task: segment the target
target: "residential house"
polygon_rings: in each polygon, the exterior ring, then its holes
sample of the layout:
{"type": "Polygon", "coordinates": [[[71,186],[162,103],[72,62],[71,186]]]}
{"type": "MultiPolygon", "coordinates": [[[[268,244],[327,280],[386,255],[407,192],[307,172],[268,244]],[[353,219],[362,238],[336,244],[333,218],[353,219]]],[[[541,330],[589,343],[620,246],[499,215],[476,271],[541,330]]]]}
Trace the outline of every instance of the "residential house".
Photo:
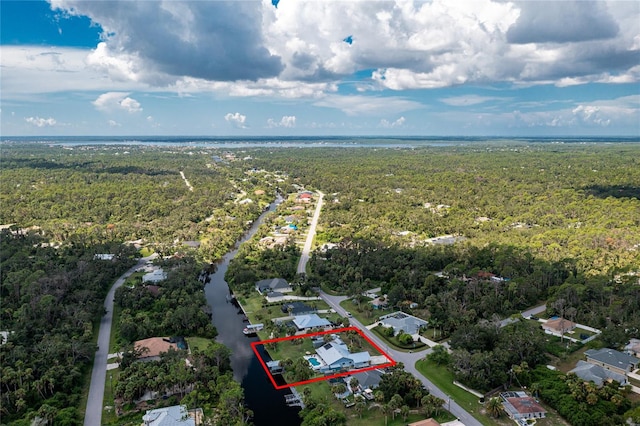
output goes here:
{"type": "Polygon", "coordinates": [[[568,373],[573,373],[582,379],[587,382],[594,382],[598,387],[602,387],[605,383],[615,381],[619,383],[622,387],[627,384],[627,380],[624,374],[622,374],[606,369],[602,366],[581,360],[579,360],[575,368],[568,373]]]}
{"type": "Polygon", "coordinates": [[[144,275],[143,274],[142,281],[144,283],[157,283],[162,281],[166,279],[167,278],[167,274],[160,268],[158,268],[144,275]]]}
{"type": "MultiPolygon", "coordinates": [[[[381,287],[377,287],[368,290],[363,293],[363,296],[368,297],[372,299],[378,298],[378,296],[381,291],[381,287]]],[[[332,246],[336,246],[335,244],[332,246]]]]}
{"type": "Polygon", "coordinates": [[[503,407],[508,416],[514,420],[527,419],[544,418],[546,414],[546,410],[532,397],[525,392],[519,391],[517,392],[504,392],[499,394],[503,401],[503,407]]]}
{"type": "Polygon", "coordinates": [[[332,324],[327,320],[320,317],[316,314],[309,314],[305,315],[301,315],[295,316],[293,322],[299,331],[306,330],[313,328],[324,328],[329,326],[332,324]]]}
{"type": "Polygon", "coordinates": [[[640,357],[640,339],[637,339],[633,338],[635,339],[630,339],[630,341],[624,348],[626,353],[632,356],[639,357],[640,357]]]}
{"type": "Polygon", "coordinates": [[[175,406],[165,407],[146,411],[146,413],[143,417],[143,426],[194,426],[202,424],[202,409],[191,410],[187,410],[186,406],[182,405],[177,405],[175,406]]]}
{"type": "Polygon", "coordinates": [[[302,302],[296,301],[290,302],[285,303],[281,306],[281,310],[283,313],[287,313],[291,315],[298,315],[309,314],[317,311],[316,309],[307,305],[302,302]]]}
{"type": "Polygon", "coordinates": [[[380,370],[368,370],[366,371],[357,373],[352,375],[352,377],[355,377],[358,381],[360,387],[363,391],[376,389],[379,385],[381,380],[384,373],[380,370]]]}
{"type": "Polygon", "coordinates": [[[409,425],[407,426],[441,426],[441,424],[432,418],[422,420],[407,424],[409,425]]]}
{"type": "Polygon", "coordinates": [[[96,254],[94,255],[94,259],[98,260],[102,260],[109,261],[113,260],[115,256],[114,254],[103,253],[101,254],[96,254]]]}
{"type": "Polygon", "coordinates": [[[557,317],[548,320],[542,324],[542,328],[549,334],[559,336],[563,335],[572,330],[576,327],[576,323],[573,322],[562,317],[557,317]]]}
{"type": "Polygon", "coordinates": [[[617,373],[625,375],[630,372],[636,369],[640,363],[640,359],[619,351],[607,348],[603,348],[601,349],[592,349],[585,351],[586,361],[593,364],[602,366],[604,368],[617,373]]]}
{"type": "Polygon", "coordinates": [[[285,279],[281,278],[274,278],[270,279],[261,280],[257,282],[255,287],[258,292],[262,294],[267,294],[273,292],[286,293],[294,291],[289,285],[285,279]]]}
{"type": "Polygon", "coordinates": [[[421,328],[427,326],[428,322],[414,316],[399,311],[380,317],[380,323],[387,327],[393,327],[395,335],[400,334],[402,332],[412,335],[417,334],[421,328]]]}
{"type": "Polygon", "coordinates": [[[141,361],[151,361],[160,359],[160,354],[168,352],[172,349],[174,350],[178,350],[178,346],[176,343],[172,343],[170,339],[166,337],[153,337],[151,338],[145,339],[134,342],[134,349],[137,351],[141,351],[141,355],[138,359],[141,361]]]}
{"type": "Polygon", "coordinates": [[[343,371],[355,368],[362,368],[370,366],[370,354],[366,351],[355,353],[351,353],[346,345],[337,336],[334,340],[316,349],[317,356],[320,357],[324,364],[319,369],[320,372],[327,373],[343,370],[343,371]]]}
{"type": "Polygon", "coordinates": [[[388,303],[386,298],[387,297],[383,296],[374,299],[370,302],[373,308],[373,309],[378,310],[385,309],[388,307],[388,303]]]}

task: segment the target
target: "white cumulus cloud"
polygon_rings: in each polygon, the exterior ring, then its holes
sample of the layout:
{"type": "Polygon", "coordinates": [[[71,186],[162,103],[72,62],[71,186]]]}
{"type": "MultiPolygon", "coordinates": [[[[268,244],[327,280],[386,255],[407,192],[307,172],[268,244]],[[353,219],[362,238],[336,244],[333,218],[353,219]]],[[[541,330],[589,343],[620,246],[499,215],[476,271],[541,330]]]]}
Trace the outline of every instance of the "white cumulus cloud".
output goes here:
{"type": "Polygon", "coordinates": [[[246,116],[237,112],[235,113],[227,113],[224,117],[226,121],[239,128],[246,128],[245,121],[246,123],[246,116]]]}
{"type": "Polygon", "coordinates": [[[392,122],[389,121],[385,119],[380,120],[379,126],[383,128],[395,128],[403,126],[405,122],[405,116],[404,118],[403,116],[392,122]]]}
{"type": "Polygon", "coordinates": [[[102,94],[94,101],[92,103],[98,110],[105,111],[123,110],[130,113],[134,113],[142,111],[140,103],[136,100],[127,96],[131,93],[125,92],[108,92],[103,94],[102,94]]]}
{"type": "Polygon", "coordinates": [[[271,128],[280,127],[291,128],[295,127],[296,123],[296,117],[294,116],[283,116],[279,122],[274,120],[274,119],[269,118],[267,121],[268,127],[271,128]]]}
{"type": "Polygon", "coordinates": [[[45,127],[55,126],[57,122],[54,118],[41,118],[37,116],[35,117],[29,117],[25,118],[25,121],[35,126],[40,128],[45,127]]]}

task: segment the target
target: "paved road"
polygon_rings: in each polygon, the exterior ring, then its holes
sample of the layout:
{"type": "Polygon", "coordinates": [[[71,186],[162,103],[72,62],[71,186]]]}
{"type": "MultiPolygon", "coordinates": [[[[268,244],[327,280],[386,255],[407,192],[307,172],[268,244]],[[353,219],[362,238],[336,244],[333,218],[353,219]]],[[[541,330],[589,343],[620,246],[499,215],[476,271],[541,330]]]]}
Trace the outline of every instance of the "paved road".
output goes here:
{"type": "MultiPolygon", "coordinates": [[[[431,393],[445,401],[444,407],[460,420],[466,426],[482,426],[481,423],[465,410],[458,404],[426,378],[416,369],[415,363],[426,355],[431,352],[431,348],[415,353],[410,353],[398,351],[390,347],[375,334],[356,319],[352,317],[350,320],[351,325],[359,328],[363,333],[391,356],[395,361],[404,363],[404,369],[420,380],[423,384],[431,393]]],[[[346,317],[346,311],[338,303],[348,298],[345,296],[332,296],[320,290],[320,295],[324,301],[328,303],[335,311],[346,317]]]]}
{"type": "MultiPolygon", "coordinates": [[[[527,320],[531,315],[535,315],[540,313],[546,311],[546,304],[542,304],[544,305],[537,306],[521,313],[521,316],[527,320]]],[[[500,321],[500,327],[505,327],[505,326],[518,321],[518,318],[514,315],[515,316],[504,319],[500,321]]]]}
{"type": "Polygon", "coordinates": [[[101,421],[103,409],[104,389],[105,388],[107,360],[113,315],[114,293],[136,269],[143,265],[149,260],[153,259],[158,256],[154,254],[148,257],[140,259],[137,264],[124,273],[113,285],[109,291],[104,302],[104,306],[106,313],[101,319],[97,344],[98,348],[95,355],[84,421],[84,426],[98,426],[102,424],[101,421]]]}
{"type": "Polygon", "coordinates": [[[521,313],[522,317],[526,318],[528,319],[531,315],[535,315],[546,311],[547,306],[544,304],[530,309],[521,313]]]}
{"type": "Polygon", "coordinates": [[[311,247],[315,236],[316,230],[317,225],[322,207],[324,194],[319,191],[317,191],[319,195],[314,214],[308,231],[307,238],[304,245],[301,256],[298,266],[297,271],[298,274],[305,273],[306,271],[306,265],[309,259],[310,255],[311,247]]]}

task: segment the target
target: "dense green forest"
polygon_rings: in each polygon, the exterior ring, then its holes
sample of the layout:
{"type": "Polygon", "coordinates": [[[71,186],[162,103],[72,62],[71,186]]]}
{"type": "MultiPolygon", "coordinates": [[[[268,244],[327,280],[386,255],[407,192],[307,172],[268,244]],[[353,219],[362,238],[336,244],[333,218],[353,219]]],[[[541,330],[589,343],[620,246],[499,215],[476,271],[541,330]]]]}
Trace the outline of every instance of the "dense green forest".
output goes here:
{"type": "Polygon", "coordinates": [[[285,170],[292,180],[319,189],[327,194],[317,238],[319,242],[339,242],[345,239],[366,239],[390,244],[395,243],[408,247],[424,245],[427,238],[449,234],[464,236],[467,244],[481,247],[492,244],[526,247],[534,257],[552,262],[572,259],[585,274],[611,274],[640,264],[640,146],[632,144],[539,144],[496,143],[409,149],[293,149],[250,152],[256,164],[268,170],[285,170]]]}
{"type": "MultiPolygon", "coordinates": [[[[293,148],[246,149],[219,162],[211,157],[224,154],[218,150],[193,147],[110,146],[65,147],[38,145],[3,145],[0,173],[0,224],[14,224],[2,233],[0,276],[2,330],[13,332],[1,349],[2,421],[26,422],[37,413],[57,424],[77,424],[80,393],[95,347],[94,324],[100,319],[104,295],[117,276],[134,263],[137,253],[122,242],[136,240],[162,255],[179,254],[161,265],[170,273],[158,296],[141,286],[122,287],[115,297],[121,312],[118,334],[121,345],[156,334],[214,336],[197,276],[204,262],[214,261],[224,254],[279,190],[286,195],[307,187],[326,193],[315,246],[333,242],[337,246],[313,254],[306,277],[297,277],[294,271],[299,252],[292,237],[285,246],[266,249],[253,240],[244,246],[228,271],[229,283],[239,291],[251,291],[255,280],[276,276],[299,281],[302,293],[319,286],[358,298],[364,289],[381,286],[392,306],[406,306],[407,299],[418,304],[413,313],[427,319],[436,336],[449,338],[454,353],[443,361],[461,381],[484,391],[514,379],[540,387],[540,396],[574,424],[599,424],[593,419],[614,418],[629,408],[611,393],[586,400],[589,390],[575,391],[574,403],[593,407],[587,420],[571,420],[572,402],[552,398],[553,389],[574,385],[561,376],[546,377],[536,367],[561,351],[544,340],[541,331],[522,321],[500,329],[497,321],[535,304],[547,302],[547,314],[561,314],[604,331],[594,345],[620,347],[630,337],[640,337],[640,288],[637,275],[640,256],[640,147],[636,144],[546,144],[490,143],[408,149],[293,148]],[[437,244],[429,238],[453,234],[455,245],[437,244]],[[95,259],[97,253],[116,253],[114,262],[95,259]],[[199,241],[198,249],[185,249],[184,241],[199,241]],[[506,280],[488,280],[489,273],[506,280]]],[[[186,371],[173,386],[189,398],[207,402],[208,412],[223,416],[230,422],[242,421],[249,413],[228,409],[242,399],[242,388],[232,386],[223,348],[216,345],[195,356],[209,380],[187,393],[188,383],[200,382],[186,371]]],[[[173,353],[154,365],[125,364],[117,394],[126,401],[140,393],[149,374],[166,375],[179,369],[173,353]]],[[[256,239],[282,224],[276,215],[265,222],[256,239]]],[[[323,411],[309,406],[309,419],[341,415],[323,411]]]]}
{"type": "Polygon", "coordinates": [[[2,370],[0,377],[2,400],[0,404],[2,423],[29,424],[27,420],[21,423],[17,419],[27,419],[36,413],[58,424],[73,425],[82,421],[77,409],[86,373],[90,368],[96,348],[93,324],[98,322],[103,313],[104,297],[116,278],[135,263],[135,250],[117,243],[86,246],[78,243],[58,249],[48,246],[41,236],[32,233],[26,234],[4,230],[0,236],[0,316],[2,329],[10,333],[6,344],[0,345],[0,363],[2,370]],[[113,260],[106,261],[94,258],[99,253],[115,253],[113,260]]]}
{"type": "Polygon", "coordinates": [[[212,160],[213,150],[202,150],[192,147],[91,146],[68,148],[31,144],[29,145],[3,145],[0,187],[0,224],[16,223],[20,227],[39,227],[52,242],[65,242],[70,239],[93,243],[109,240],[130,241],[141,239],[159,251],[169,255],[175,251],[174,243],[195,240],[201,242],[199,256],[211,262],[221,257],[242,233],[248,221],[255,220],[263,207],[273,199],[275,188],[270,189],[271,182],[263,176],[250,176],[246,174],[248,167],[243,161],[218,163],[212,160]],[[251,198],[252,203],[243,204],[237,202],[245,196],[251,198]],[[183,173],[193,189],[189,189],[179,172],[183,173]],[[257,196],[255,190],[263,191],[257,196]]]}

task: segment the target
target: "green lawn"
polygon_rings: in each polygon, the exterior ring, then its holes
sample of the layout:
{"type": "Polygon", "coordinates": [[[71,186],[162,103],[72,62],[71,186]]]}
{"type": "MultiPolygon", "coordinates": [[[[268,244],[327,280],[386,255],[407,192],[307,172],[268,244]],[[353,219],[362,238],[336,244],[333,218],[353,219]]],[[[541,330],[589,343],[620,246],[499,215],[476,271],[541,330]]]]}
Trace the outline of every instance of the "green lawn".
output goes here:
{"type": "Polygon", "coordinates": [[[213,339],[198,337],[186,337],[185,339],[189,347],[189,349],[193,352],[195,349],[199,349],[201,351],[207,348],[209,344],[213,342],[213,339]]]}
{"type": "Polygon", "coordinates": [[[408,346],[401,344],[395,336],[389,337],[382,333],[380,325],[375,327],[370,330],[397,350],[404,351],[402,352],[418,351],[422,350],[426,348],[426,344],[419,342],[414,342],[414,346],[408,346]]]}
{"type": "Polygon", "coordinates": [[[464,390],[453,384],[453,374],[444,367],[439,366],[428,360],[421,360],[416,363],[416,367],[420,373],[430,380],[433,384],[444,392],[485,426],[493,426],[497,424],[494,420],[480,412],[482,405],[478,402],[478,397],[464,390]]]}
{"type": "Polygon", "coordinates": [[[143,257],[147,257],[154,253],[154,252],[151,248],[147,247],[144,247],[140,249],[140,255],[143,257]]]}
{"type": "Polygon", "coordinates": [[[110,407],[110,409],[103,409],[103,423],[112,423],[117,421],[118,417],[115,412],[114,397],[113,390],[118,382],[120,371],[118,367],[117,369],[109,370],[106,373],[105,387],[104,394],[103,407],[110,407]]]}
{"type": "Polygon", "coordinates": [[[366,307],[368,303],[368,299],[364,301],[358,306],[353,303],[351,299],[348,299],[341,302],[340,305],[346,310],[351,313],[353,317],[354,317],[364,325],[368,325],[376,322],[379,317],[385,314],[393,312],[390,310],[368,310],[366,307]]]}

